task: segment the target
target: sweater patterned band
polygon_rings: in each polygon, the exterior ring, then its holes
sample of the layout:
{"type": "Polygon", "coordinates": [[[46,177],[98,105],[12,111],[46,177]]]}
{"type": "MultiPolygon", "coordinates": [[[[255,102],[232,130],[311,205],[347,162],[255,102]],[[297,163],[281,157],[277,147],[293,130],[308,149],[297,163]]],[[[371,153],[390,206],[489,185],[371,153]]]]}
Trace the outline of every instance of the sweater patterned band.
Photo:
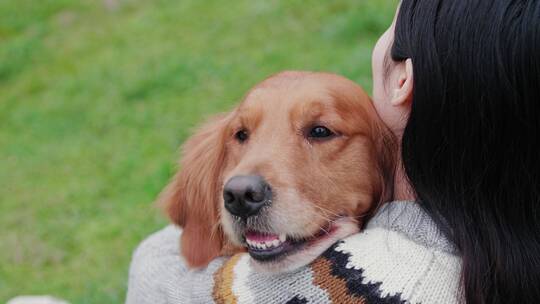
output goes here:
{"type": "Polygon", "coordinates": [[[399,294],[383,296],[379,288],[382,283],[376,282],[368,282],[363,275],[363,269],[353,267],[350,263],[351,254],[344,252],[339,248],[345,241],[341,241],[330,248],[320,257],[306,267],[297,272],[287,276],[282,275],[278,278],[270,274],[263,274],[250,271],[245,272],[249,267],[249,254],[238,254],[226,262],[214,275],[213,300],[219,304],[234,304],[248,301],[241,301],[241,297],[254,303],[285,303],[292,304],[325,303],[361,304],[376,303],[393,304],[404,303],[399,294]],[[268,280],[280,280],[284,288],[276,288],[275,284],[268,284],[268,280]],[[251,288],[255,286],[273,286],[269,289],[251,288]],[[244,277],[245,273],[250,273],[248,277],[244,277]]]}

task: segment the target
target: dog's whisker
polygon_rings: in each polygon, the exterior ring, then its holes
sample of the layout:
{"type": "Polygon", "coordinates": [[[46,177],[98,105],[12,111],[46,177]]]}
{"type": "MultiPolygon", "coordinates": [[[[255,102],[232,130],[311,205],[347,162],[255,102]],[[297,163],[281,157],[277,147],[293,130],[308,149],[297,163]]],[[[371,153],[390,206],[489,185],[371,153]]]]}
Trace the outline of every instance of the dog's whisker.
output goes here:
{"type": "MultiPolygon", "coordinates": [[[[340,217],[340,215],[329,210],[323,207],[317,205],[313,205],[317,208],[323,212],[335,217],[336,218],[340,217]]],[[[323,215],[324,218],[328,220],[331,219],[328,217],[323,215]]]]}
{"type": "Polygon", "coordinates": [[[331,215],[335,218],[337,218],[341,217],[341,215],[330,210],[325,208],[319,207],[320,209],[321,210],[331,215]]]}
{"type": "Polygon", "coordinates": [[[325,229],[326,228],[320,227],[320,231],[321,230],[327,235],[331,233],[325,229]]]}
{"type": "Polygon", "coordinates": [[[366,213],[359,215],[351,217],[357,219],[362,219],[368,217],[369,213],[366,213]]]}

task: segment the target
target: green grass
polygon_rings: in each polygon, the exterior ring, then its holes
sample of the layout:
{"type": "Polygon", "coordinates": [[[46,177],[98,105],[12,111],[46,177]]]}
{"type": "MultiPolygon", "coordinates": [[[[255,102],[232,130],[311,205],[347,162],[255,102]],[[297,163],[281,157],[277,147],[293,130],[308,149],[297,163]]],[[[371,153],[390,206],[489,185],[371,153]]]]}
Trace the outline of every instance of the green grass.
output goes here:
{"type": "Polygon", "coordinates": [[[172,0],[77,1],[59,0],[0,0],[0,303],[18,294],[50,294],[65,298],[74,303],[120,303],[124,301],[130,256],[137,243],[150,233],[165,225],[166,221],[152,203],[175,169],[179,146],[197,123],[210,114],[231,108],[250,87],[270,74],[286,69],[326,70],[341,73],[371,90],[370,56],[374,43],[391,21],[396,4],[394,0],[359,0],[305,1],[247,0],[226,1],[172,0]]]}

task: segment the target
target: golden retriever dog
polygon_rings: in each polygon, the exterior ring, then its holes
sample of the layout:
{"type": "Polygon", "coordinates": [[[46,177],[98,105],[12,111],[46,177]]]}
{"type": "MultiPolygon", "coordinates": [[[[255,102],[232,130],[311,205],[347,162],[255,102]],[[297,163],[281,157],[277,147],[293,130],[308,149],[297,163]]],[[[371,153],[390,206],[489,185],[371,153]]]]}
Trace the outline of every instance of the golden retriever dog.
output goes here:
{"type": "Polygon", "coordinates": [[[180,170],[160,196],[172,221],[183,228],[181,239],[181,252],[190,267],[203,267],[216,257],[247,250],[252,258],[253,265],[262,271],[277,272],[288,271],[309,263],[337,241],[359,231],[365,218],[382,202],[391,198],[391,182],[393,174],[393,139],[378,117],[367,94],[355,83],[343,77],[327,73],[288,71],[270,77],[251,89],[235,109],[210,121],[184,144],[180,170]]]}

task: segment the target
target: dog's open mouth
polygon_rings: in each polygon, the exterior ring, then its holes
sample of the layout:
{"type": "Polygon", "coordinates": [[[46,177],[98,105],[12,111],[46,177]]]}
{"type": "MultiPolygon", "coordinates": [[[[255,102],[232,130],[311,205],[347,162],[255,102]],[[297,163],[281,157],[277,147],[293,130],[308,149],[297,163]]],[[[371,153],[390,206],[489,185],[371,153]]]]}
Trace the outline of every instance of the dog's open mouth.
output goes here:
{"type": "Polygon", "coordinates": [[[329,225],[328,227],[320,229],[318,233],[308,238],[296,239],[283,234],[274,234],[266,232],[262,232],[251,230],[246,231],[245,235],[245,240],[246,246],[251,257],[256,260],[262,262],[269,262],[277,260],[290,254],[301,250],[308,247],[329,236],[334,232],[334,225],[329,225]]]}

